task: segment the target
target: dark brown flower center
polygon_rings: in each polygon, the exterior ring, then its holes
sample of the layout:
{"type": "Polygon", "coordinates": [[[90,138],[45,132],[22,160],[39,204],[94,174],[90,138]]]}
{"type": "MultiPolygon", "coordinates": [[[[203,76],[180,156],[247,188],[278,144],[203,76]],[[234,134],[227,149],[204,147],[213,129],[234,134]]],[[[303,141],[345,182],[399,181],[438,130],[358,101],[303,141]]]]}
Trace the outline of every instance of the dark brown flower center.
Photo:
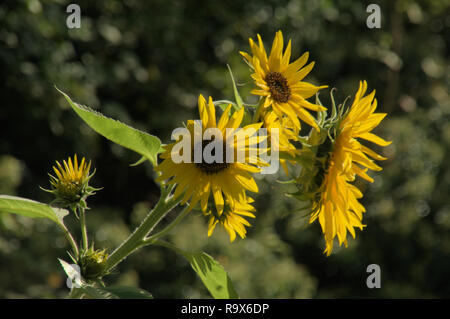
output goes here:
{"type": "MultiPolygon", "coordinates": [[[[201,162],[199,163],[195,163],[194,160],[194,152],[192,152],[192,162],[194,162],[195,166],[201,170],[203,172],[209,175],[211,174],[215,174],[227,168],[229,164],[229,163],[226,162],[226,150],[227,148],[226,143],[222,142],[223,147],[222,152],[222,163],[220,162],[221,161],[217,162],[215,160],[210,163],[205,162],[205,161],[202,155],[201,162]]],[[[202,154],[204,154],[205,147],[213,141],[209,140],[202,140],[202,154]]],[[[216,148],[212,148],[214,149],[211,152],[207,151],[208,155],[211,154],[211,156],[215,156],[216,154],[215,155],[216,148]]]]}
{"type": "Polygon", "coordinates": [[[291,91],[286,78],[282,74],[278,72],[269,72],[264,79],[268,85],[272,97],[276,102],[285,103],[290,99],[291,91]]]}

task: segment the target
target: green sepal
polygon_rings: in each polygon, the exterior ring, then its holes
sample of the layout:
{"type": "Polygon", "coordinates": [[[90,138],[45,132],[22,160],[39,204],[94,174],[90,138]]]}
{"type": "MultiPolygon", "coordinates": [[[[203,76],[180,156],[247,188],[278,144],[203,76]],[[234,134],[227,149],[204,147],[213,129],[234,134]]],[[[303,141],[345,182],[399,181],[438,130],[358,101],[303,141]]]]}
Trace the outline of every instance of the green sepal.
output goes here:
{"type": "Polygon", "coordinates": [[[81,251],[80,256],[78,261],[78,265],[80,266],[82,276],[87,280],[94,280],[102,278],[105,274],[104,270],[105,270],[106,263],[108,256],[106,249],[102,249],[94,250],[94,244],[91,245],[87,250],[81,251]]]}
{"type": "Polygon", "coordinates": [[[139,160],[134,163],[130,164],[131,165],[128,165],[132,167],[137,166],[147,161],[149,159],[144,156],[142,156],[139,160]]]}

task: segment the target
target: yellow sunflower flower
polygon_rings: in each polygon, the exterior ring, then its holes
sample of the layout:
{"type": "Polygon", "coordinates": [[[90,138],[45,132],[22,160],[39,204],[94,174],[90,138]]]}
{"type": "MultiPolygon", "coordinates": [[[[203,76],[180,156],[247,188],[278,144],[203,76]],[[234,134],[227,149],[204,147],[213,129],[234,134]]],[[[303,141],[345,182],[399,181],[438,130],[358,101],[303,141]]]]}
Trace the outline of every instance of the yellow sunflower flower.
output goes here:
{"type": "MultiPolygon", "coordinates": [[[[219,216],[224,212],[225,202],[225,197],[230,208],[246,200],[245,191],[258,192],[258,186],[250,173],[260,172],[259,166],[264,165],[259,156],[249,150],[256,147],[260,140],[257,136],[246,137],[246,143],[241,143],[240,137],[233,142],[228,137],[240,127],[244,114],[244,109],[237,110],[230,117],[231,104],[226,109],[216,123],[216,111],[211,96],[208,102],[200,94],[198,103],[200,118],[202,122],[202,135],[208,128],[216,128],[222,133],[223,157],[220,161],[214,161],[208,164],[203,157],[198,161],[194,162],[195,144],[195,138],[191,138],[190,148],[191,160],[186,162],[174,162],[172,151],[179,140],[166,146],[165,152],[161,153],[162,162],[154,169],[162,173],[157,179],[158,182],[167,181],[167,184],[176,184],[175,197],[183,195],[181,203],[183,204],[189,201],[191,208],[200,202],[201,210],[205,213],[208,209],[208,201],[212,193],[216,210],[219,216]],[[233,154],[243,150],[245,157],[243,162],[239,161],[227,162],[224,155],[229,151],[233,154]]],[[[188,121],[187,128],[191,137],[195,134],[195,121],[188,121]]],[[[258,130],[262,123],[244,126],[242,130],[253,129],[258,130]]],[[[201,148],[203,152],[207,146],[204,142],[211,142],[201,139],[201,148]]]]}
{"type": "Polygon", "coordinates": [[[219,214],[213,210],[213,209],[204,214],[210,217],[208,227],[208,236],[211,236],[217,224],[221,224],[229,235],[231,243],[236,239],[236,232],[243,240],[246,236],[246,230],[245,226],[251,226],[249,222],[243,217],[255,218],[255,216],[252,212],[256,211],[251,204],[254,200],[248,196],[246,199],[235,203],[234,207],[231,207],[231,203],[227,200],[226,203],[227,203],[225,208],[221,214],[219,214]]]}
{"type": "Polygon", "coordinates": [[[297,130],[300,130],[300,125],[299,118],[317,130],[319,129],[314,118],[306,109],[314,111],[325,110],[322,106],[310,103],[306,99],[316,94],[318,90],[328,86],[316,86],[302,80],[307,76],[314,66],[314,61],[304,67],[309,57],[308,51],[295,61],[290,64],[291,52],[291,41],[290,39],[287,46],[283,54],[283,36],[280,30],[276,34],[269,57],[267,55],[260,35],[258,33],[258,45],[250,38],[249,40],[252,56],[245,52],[240,52],[250,66],[256,72],[252,76],[258,88],[253,90],[252,94],[258,95],[265,99],[263,103],[263,109],[267,108],[271,106],[273,111],[280,119],[284,113],[290,119],[297,130]]]}
{"type": "Polygon", "coordinates": [[[89,175],[91,164],[91,162],[86,163],[84,156],[79,164],[75,154],[73,161],[69,156],[68,161],[64,160],[62,165],[56,160],[57,165],[52,167],[56,176],[56,177],[50,174],[50,182],[52,189],[48,191],[54,193],[58,201],[67,205],[78,202],[84,199],[89,195],[92,195],[94,188],[88,186],[88,182],[93,174],[89,175]]]}
{"type": "MultiPolygon", "coordinates": [[[[278,138],[277,142],[279,146],[279,152],[284,152],[288,154],[294,158],[299,152],[295,145],[292,144],[291,141],[299,141],[298,134],[295,133],[295,129],[293,126],[291,121],[285,116],[280,118],[276,116],[273,112],[265,112],[262,116],[264,125],[262,126],[267,129],[269,136],[268,140],[271,141],[270,133],[273,128],[278,129],[278,138]]],[[[287,165],[287,161],[284,159],[280,159],[280,163],[282,166],[287,176],[289,174],[287,165]]]]}
{"type": "Polygon", "coordinates": [[[374,113],[378,102],[374,99],[375,91],[366,96],[367,84],[364,80],[360,85],[351,108],[338,125],[334,144],[327,164],[325,176],[322,184],[320,198],[310,219],[310,223],[318,219],[325,237],[326,244],[325,253],[331,255],[334,239],[337,235],[340,246],[343,242],[347,247],[347,231],[355,238],[355,228],[363,229],[362,218],[365,208],[357,200],[362,197],[361,191],[349,182],[354,181],[357,175],[370,182],[374,180],[366,174],[368,169],[379,171],[383,168],[375,164],[372,159],[379,160],[387,159],[379,155],[359,142],[358,138],[383,146],[387,146],[391,143],[370,132],[374,128],[379,124],[386,115],[385,113],[374,113]]]}

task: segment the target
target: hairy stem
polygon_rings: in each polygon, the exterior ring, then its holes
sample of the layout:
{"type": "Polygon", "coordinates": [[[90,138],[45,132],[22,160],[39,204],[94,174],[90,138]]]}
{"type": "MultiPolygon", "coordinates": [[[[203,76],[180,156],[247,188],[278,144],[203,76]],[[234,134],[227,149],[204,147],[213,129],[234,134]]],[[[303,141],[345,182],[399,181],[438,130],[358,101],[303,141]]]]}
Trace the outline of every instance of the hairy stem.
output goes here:
{"type": "Polygon", "coordinates": [[[144,244],[144,239],[154,228],[165,215],[169,212],[180,202],[181,198],[175,198],[169,195],[171,190],[167,187],[162,190],[161,196],[157,204],[149,213],[142,222],[135,230],[109,257],[106,263],[105,270],[106,272],[111,269],[133,252],[144,244]]]}
{"type": "Polygon", "coordinates": [[[172,230],[191,210],[189,205],[187,205],[173,221],[167,226],[162,230],[154,235],[148,237],[144,239],[144,243],[146,244],[150,244],[151,243],[157,239],[163,236],[172,230]]]}
{"type": "Polygon", "coordinates": [[[72,235],[67,228],[63,223],[60,223],[60,226],[64,232],[66,238],[70,244],[72,248],[75,258],[78,258],[79,252],[77,244],[72,235]]]}
{"type": "Polygon", "coordinates": [[[85,218],[85,210],[84,208],[80,208],[80,223],[82,235],[82,243],[83,249],[85,252],[88,248],[88,240],[86,223],[85,218]]]}

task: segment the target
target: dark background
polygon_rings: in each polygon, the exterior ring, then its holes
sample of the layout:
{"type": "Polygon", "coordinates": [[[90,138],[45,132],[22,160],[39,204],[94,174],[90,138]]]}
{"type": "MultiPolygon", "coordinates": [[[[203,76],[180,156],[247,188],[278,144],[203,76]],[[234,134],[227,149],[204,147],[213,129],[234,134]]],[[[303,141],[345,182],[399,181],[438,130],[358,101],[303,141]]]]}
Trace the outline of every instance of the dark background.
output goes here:
{"type": "MultiPolygon", "coordinates": [[[[186,249],[207,251],[226,267],[241,298],[343,298],[354,297],[415,298],[450,297],[450,172],[448,161],[450,140],[449,63],[450,9],[448,1],[377,1],[382,11],[382,29],[369,29],[366,25],[368,1],[269,1],[257,0],[235,1],[136,1],[80,1],[82,28],[69,30],[66,26],[68,1],[24,1],[2,1],[0,5],[0,193],[26,197],[45,202],[52,199],[37,186],[49,187],[47,175],[55,161],[76,154],[90,158],[97,170],[91,185],[105,188],[89,201],[88,223],[90,237],[95,239],[96,245],[111,250],[121,242],[154,204],[159,195],[150,163],[130,168],[139,157],[96,134],[78,118],[54,87],[58,86],[76,101],[157,136],[167,144],[172,130],[188,119],[198,117],[196,105],[198,94],[211,95],[216,99],[231,99],[232,91],[226,65],[230,63],[244,98],[253,86],[248,68],[239,55],[240,50],[249,51],[248,38],[261,34],[268,51],[277,30],[293,41],[293,60],[307,50],[317,65],[306,79],[313,83],[338,88],[335,97],[339,101],[355,93],[360,80],[367,79],[370,89],[376,89],[380,112],[390,113],[374,133],[394,142],[391,146],[376,150],[390,159],[381,163],[383,172],[372,173],[375,183],[356,182],[364,192],[363,204],[368,209],[363,221],[368,227],[349,242],[349,248],[337,248],[331,257],[323,255],[324,243],[319,224],[308,225],[308,219],[296,211],[302,204],[283,197],[287,187],[274,182],[284,174],[257,180],[261,191],[255,196],[258,213],[246,239],[230,243],[225,232],[219,229],[208,239],[206,221],[198,212],[192,212],[167,239],[186,249]],[[368,289],[366,267],[373,263],[379,264],[382,272],[381,289],[368,289]]],[[[0,213],[0,298],[49,298],[66,296],[65,276],[56,258],[68,259],[65,252],[68,248],[62,233],[50,222],[0,213]]],[[[146,247],[120,265],[119,272],[106,278],[106,282],[138,286],[149,291],[157,298],[209,297],[208,293],[183,258],[163,248],[146,247]]],[[[321,99],[327,103],[329,90],[322,90],[321,99]]],[[[74,229],[74,217],[69,215],[66,222],[74,229]]]]}

